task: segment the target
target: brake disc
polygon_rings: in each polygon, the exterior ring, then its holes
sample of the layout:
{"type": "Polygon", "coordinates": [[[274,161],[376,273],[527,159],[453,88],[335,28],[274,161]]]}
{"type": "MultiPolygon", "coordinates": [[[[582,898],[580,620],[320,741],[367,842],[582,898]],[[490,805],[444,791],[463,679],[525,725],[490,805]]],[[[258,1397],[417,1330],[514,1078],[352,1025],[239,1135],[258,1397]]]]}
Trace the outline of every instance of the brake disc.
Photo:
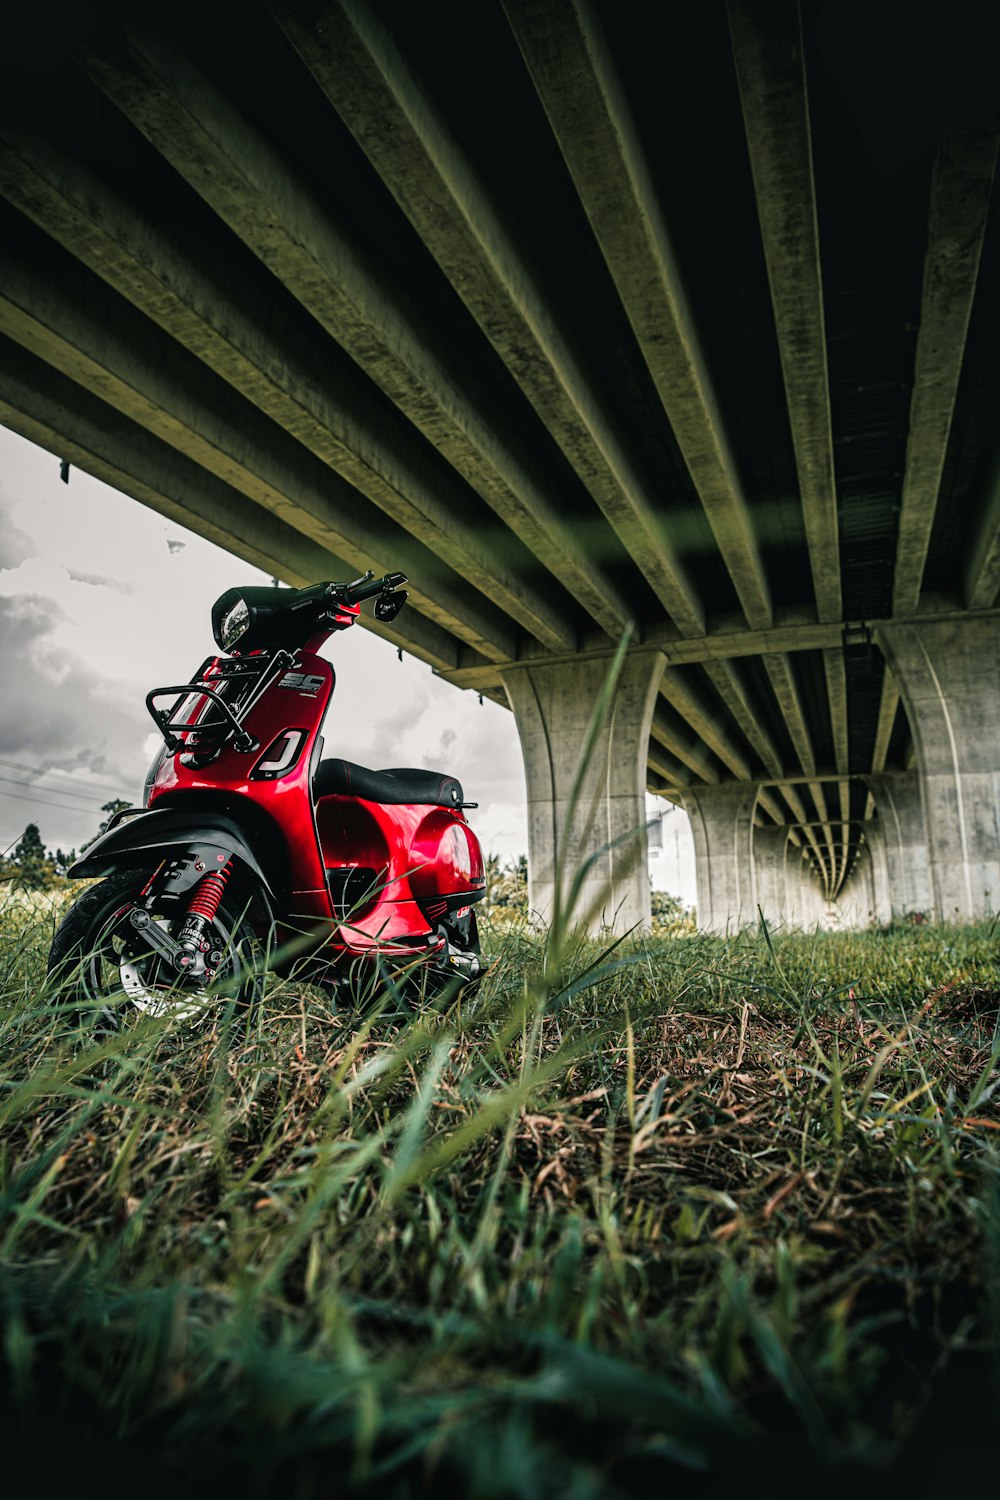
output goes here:
{"type": "MultiPolygon", "coordinates": [[[[157,1017],[169,1015],[178,1020],[184,1021],[209,1014],[215,998],[203,987],[188,990],[181,996],[176,993],[176,980],[169,986],[150,986],[143,971],[144,966],[157,961],[154,955],[139,962],[123,957],[119,964],[119,975],[123,989],[134,1006],[142,1013],[157,1017]]],[[[166,920],[156,916],[152,919],[163,931],[168,931],[166,920]]]]}

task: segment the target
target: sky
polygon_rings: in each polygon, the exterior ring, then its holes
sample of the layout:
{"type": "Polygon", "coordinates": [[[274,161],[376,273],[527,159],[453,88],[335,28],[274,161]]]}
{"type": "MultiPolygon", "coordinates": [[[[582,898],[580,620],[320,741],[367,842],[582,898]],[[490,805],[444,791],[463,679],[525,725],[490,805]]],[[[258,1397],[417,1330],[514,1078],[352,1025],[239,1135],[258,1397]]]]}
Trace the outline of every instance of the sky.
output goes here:
{"type": "MultiPolygon", "coordinates": [[[[210,629],[210,605],[227,587],[271,580],[247,563],[74,467],[63,484],[58,458],[0,426],[0,637],[3,707],[0,717],[0,852],[18,841],[28,821],[38,823],[45,846],[69,851],[93,836],[102,820],[101,804],[117,797],[139,804],[145,773],[160,741],[144,707],[145,693],[156,684],[186,681],[215,648],[210,629]]],[[[459,776],[467,797],[481,804],[470,816],[485,850],[509,862],[528,849],[524,778],[514,715],[498,705],[436,679],[429,667],[369,633],[356,628],[329,641],[323,651],[336,665],[337,687],[324,727],[326,752],[367,766],[422,765],[459,776]]],[[[649,855],[652,886],[694,903],[694,853],[687,816],[668,802],[649,797],[649,816],[663,815],[662,850],[649,855]]]]}

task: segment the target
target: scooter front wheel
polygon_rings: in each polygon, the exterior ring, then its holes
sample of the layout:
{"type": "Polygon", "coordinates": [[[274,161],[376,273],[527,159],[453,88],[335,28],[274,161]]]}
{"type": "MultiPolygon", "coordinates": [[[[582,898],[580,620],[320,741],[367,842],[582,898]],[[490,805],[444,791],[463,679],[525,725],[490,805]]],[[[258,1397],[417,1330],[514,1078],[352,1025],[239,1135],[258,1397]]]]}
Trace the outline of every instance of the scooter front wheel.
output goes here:
{"type": "MultiPolygon", "coordinates": [[[[148,879],[143,872],[124,872],[110,876],[83,893],[73,904],[55,933],[47,967],[55,1000],[66,1007],[77,1025],[103,1032],[117,1031],[144,1015],[168,1017],[194,1025],[210,1024],[229,999],[247,1007],[260,999],[264,980],[258,945],[251,926],[239,910],[222,901],[208,931],[214,953],[221,955],[213,972],[200,978],[179,974],[150,945],[130,919],[148,879]]],[[[171,935],[184,916],[176,907],[157,912],[154,904],[149,917],[171,935]]]]}

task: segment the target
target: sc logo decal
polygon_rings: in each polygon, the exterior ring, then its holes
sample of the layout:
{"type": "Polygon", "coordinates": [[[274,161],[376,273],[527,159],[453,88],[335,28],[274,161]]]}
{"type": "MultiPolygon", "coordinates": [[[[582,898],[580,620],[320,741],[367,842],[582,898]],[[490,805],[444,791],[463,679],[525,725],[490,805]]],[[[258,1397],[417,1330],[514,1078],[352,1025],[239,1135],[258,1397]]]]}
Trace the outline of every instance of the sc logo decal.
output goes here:
{"type": "Polygon", "coordinates": [[[325,681],[321,676],[292,672],[287,672],[278,683],[279,688],[295,690],[304,695],[315,697],[325,681]]]}

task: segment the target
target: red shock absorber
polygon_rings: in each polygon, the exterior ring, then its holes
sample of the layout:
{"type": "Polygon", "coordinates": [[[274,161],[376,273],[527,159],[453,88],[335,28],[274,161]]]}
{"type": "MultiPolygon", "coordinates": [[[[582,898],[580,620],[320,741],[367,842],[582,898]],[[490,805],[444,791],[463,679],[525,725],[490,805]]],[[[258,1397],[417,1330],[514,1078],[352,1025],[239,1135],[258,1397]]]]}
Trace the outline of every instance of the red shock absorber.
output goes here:
{"type": "Polygon", "coordinates": [[[218,910],[231,870],[231,860],[222,869],[205,875],[197,885],[188,907],[186,923],[191,916],[202,917],[207,924],[213,921],[218,910]]]}
{"type": "Polygon", "coordinates": [[[222,869],[206,874],[196,886],[177,936],[177,941],[181,951],[175,960],[175,964],[183,972],[193,968],[198,952],[207,953],[211,945],[204,934],[216,915],[231,871],[231,859],[222,869]]]}

